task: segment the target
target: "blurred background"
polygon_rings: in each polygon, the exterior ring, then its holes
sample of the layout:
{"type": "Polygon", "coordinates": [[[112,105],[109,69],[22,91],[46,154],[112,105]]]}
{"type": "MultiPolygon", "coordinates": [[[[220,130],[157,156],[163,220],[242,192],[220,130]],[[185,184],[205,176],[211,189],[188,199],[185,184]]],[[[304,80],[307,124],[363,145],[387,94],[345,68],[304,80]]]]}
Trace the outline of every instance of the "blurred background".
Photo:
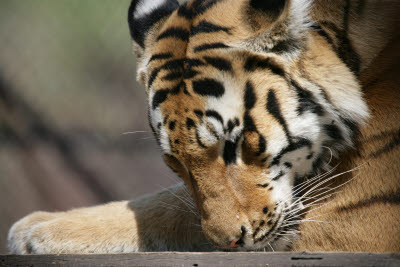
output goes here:
{"type": "Polygon", "coordinates": [[[145,90],[136,81],[135,58],[133,54],[126,18],[130,0],[0,0],[0,254],[7,253],[6,241],[8,230],[12,223],[35,210],[58,211],[116,200],[131,199],[146,193],[157,191],[176,182],[177,178],[163,163],[155,141],[148,126],[145,90]]]}

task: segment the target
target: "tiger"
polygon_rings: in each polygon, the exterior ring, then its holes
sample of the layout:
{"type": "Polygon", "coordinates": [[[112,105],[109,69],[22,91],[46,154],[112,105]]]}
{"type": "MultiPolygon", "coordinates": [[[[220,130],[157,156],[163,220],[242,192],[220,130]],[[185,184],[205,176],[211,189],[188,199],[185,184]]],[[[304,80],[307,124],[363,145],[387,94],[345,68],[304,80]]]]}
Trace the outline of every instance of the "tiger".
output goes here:
{"type": "Polygon", "coordinates": [[[396,1],[340,0],[192,0],[181,4],[174,0],[133,0],[128,11],[128,23],[138,61],[137,79],[146,88],[149,123],[167,165],[181,178],[182,182],[159,192],[130,201],[121,201],[93,207],[75,209],[64,212],[36,212],[16,222],[9,231],[8,241],[10,252],[18,254],[81,253],[104,253],[156,251],[337,251],[400,252],[400,129],[399,24],[400,4],[396,1]]]}

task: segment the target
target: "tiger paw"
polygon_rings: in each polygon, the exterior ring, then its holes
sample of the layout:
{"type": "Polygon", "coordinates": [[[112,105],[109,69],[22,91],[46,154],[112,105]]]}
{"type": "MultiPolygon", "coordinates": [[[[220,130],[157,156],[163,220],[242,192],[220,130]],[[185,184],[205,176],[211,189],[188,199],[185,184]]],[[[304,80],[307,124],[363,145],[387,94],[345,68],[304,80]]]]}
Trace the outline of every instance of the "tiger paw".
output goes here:
{"type": "Polygon", "coordinates": [[[139,245],[136,223],[133,212],[128,209],[126,202],[117,202],[95,207],[79,209],[58,213],[36,212],[27,216],[14,224],[9,232],[8,241],[10,252],[14,254],[44,254],[67,253],[113,253],[134,252],[139,250],[139,245]]]}

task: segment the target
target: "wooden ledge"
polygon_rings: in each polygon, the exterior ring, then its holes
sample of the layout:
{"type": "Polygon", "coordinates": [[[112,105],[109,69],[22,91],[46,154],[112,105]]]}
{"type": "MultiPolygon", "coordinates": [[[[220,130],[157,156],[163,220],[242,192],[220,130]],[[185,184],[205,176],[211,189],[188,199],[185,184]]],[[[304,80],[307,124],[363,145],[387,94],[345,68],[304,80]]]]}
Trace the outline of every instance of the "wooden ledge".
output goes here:
{"type": "Polygon", "coordinates": [[[203,253],[164,252],[162,253],[140,253],[118,254],[95,254],[73,255],[28,255],[24,256],[14,255],[8,255],[0,256],[0,266],[400,266],[400,254],[349,253],[309,253],[305,252],[297,253],[280,253],[258,252],[225,252],[203,253]]]}

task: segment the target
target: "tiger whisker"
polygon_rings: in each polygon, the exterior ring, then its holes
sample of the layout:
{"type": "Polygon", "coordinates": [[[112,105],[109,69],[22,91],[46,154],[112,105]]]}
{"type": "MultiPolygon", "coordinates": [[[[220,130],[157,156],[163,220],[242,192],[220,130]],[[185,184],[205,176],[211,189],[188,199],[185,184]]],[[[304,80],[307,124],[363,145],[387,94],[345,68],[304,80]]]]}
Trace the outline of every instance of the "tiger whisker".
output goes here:
{"type": "MultiPolygon", "coordinates": [[[[315,204],[312,206],[319,206],[315,208],[313,208],[311,209],[303,212],[299,214],[295,214],[291,216],[290,216],[286,219],[290,220],[291,218],[300,217],[305,214],[319,209],[333,202],[331,201],[328,202],[323,204],[315,204]]],[[[307,208],[302,209],[304,210],[307,208]]]]}
{"type": "Polygon", "coordinates": [[[316,176],[297,185],[292,188],[295,189],[291,194],[293,194],[293,195],[297,193],[301,190],[307,186],[310,186],[318,182],[322,179],[324,178],[335,171],[338,166],[337,164],[335,167],[334,167],[330,170],[322,174],[316,176]]]}
{"type": "Polygon", "coordinates": [[[140,131],[125,132],[121,134],[124,135],[135,134],[140,133],[149,133],[149,131],[142,131],[138,130],[140,131]]]}
{"type": "MultiPolygon", "coordinates": [[[[360,169],[360,166],[357,167],[352,169],[335,175],[327,179],[320,182],[315,185],[305,193],[304,194],[303,196],[307,196],[313,192],[313,190],[314,190],[320,186],[334,179],[347,173],[353,172],[354,171],[360,169]]],[[[333,190],[346,184],[354,179],[356,177],[354,177],[352,178],[338,186],[331,189],[332,190],[333,190]]],[[[295,205],[300,201],[302,200],[302,197],[300,197],[289,206],[290,207],[294,206],[295,205]]]]}
{"type": "Polygon", "coordinates": [[[275,251],[270,243],[271,242],[266,243],[269,245],[273,252],[275,252],[275,251]]]}

